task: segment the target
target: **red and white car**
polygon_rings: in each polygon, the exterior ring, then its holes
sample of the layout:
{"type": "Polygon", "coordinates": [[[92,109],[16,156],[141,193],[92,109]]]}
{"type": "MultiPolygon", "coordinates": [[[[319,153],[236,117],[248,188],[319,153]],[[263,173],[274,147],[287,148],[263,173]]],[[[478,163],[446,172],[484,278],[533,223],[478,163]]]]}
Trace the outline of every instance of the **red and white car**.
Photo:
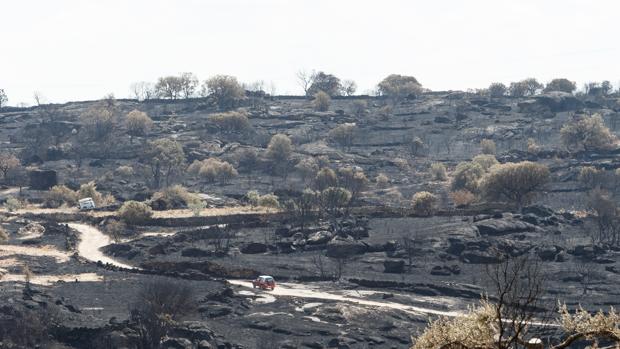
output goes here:
{"type": "Polygon", "coordinates": [[[272,276],[265,275],[261,275],[256,278],[256,279],[252,281],[253,287],[253,288],[257,288],[257,287],[264,290],[268,289],[272,290],[274,289],[276,285],[275,280],[272,276]]]}

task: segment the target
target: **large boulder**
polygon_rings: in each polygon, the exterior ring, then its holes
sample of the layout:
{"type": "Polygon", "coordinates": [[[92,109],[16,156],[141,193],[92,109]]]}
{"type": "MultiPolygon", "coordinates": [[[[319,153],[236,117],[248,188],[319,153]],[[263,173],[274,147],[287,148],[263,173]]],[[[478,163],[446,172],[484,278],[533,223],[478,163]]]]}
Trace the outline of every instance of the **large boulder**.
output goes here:
{"type": "Polygon", "coordinates": [[[384,260],[383,264],[384,266],[384,273],[395,273],[399,274],[404,272],[405,266],[405,261],[403,260],[384,260]]]}
{"type": "Polygon", "coordinates": [[[550,208],[546,206],[542,205],[531,205],[533,206],[528,206],[523,208],[521,212],[524,214],[531,214],[538,217],[549,217],[554,215],[554,211],[550,208]]]}
{"type": "Polygon", "coordinates": [[[327,249],[326,254],[328,257],[339,258],[345,258],[353,256],[359,254],[365,253],[367,249],[366,245],[349,237],[345,238],[338,236],[333,239],[327,244],[327,249]]]}
{"type": "Polygon", "coordinates": [[[583,102],[573,95],[569,93],[557,91],[554,91],[543,94],[534,97],[534,99],[540,106],[544,107],[553,112],[573,111],[584,107],[583,102]]]}
{"type": "Polygon", "coordinates": [[[241,252],[245,254],[258,254],[267,252],[268,248],[268,246],[263,243],[253,242],[245,245],[240,249],[241,252]]]}
{"type": "Polygon", "coordinates": [[[313,233],[307,238],[307,243],[310,245],[315,245],[328,243],[333,237],[334,234],[329,231],[324,230],[313,233]]]}
{"type": "Polygon", "coordinates": [[[474,223],[481,235],[498,236],[522,232],[530,231],[534,231],[536,227],[532,224],[511,218],[502,218],[500,219],[487,219],[474,223]]]}

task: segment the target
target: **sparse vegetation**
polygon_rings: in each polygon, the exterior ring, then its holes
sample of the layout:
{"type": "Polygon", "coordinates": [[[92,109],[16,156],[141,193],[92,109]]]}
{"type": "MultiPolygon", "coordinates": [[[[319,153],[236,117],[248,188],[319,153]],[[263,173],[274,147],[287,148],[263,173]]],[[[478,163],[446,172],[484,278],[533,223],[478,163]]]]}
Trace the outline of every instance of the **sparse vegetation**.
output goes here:
{"type": "Polygon", "coordinates": [[[331,141],[336,143],[341,146],[345,147],[349,147],[353,144],[355,137],[357,129],[356,125],[351,123],[347,123],[345,124],[339,125],[333,129],[328,133],[328,137],[331,141]]]}
{"type": "Polygon", "coordinates": [[[457,190],[464,189],[474,193],[478,192],[478,188],[479,182],[485,172],[484,168],[480,164],[473,162],[463,162],[458,164],[452,176],[453,176],[451,187],[453,190],[457,190]]]}
{"type": "Polygon", "coordinates": [[[496,98],[505,96],[508,90],[508,88],[502,83],[492,83],[488,88],[488,92],[490,97],[496,98]]]}
{"type": "Polygon", "coordinates": [[[56,185],[49,190],[44,197],[44,201],[43,203],[45,207],[53,208],[57,208],[63,205],[69,206],[73,206],[77,205],[79,197],[78,193],[72,190],[64,185],[56,185]]]}
{"type": "Polygon", "coordinates": [[[329,107],[331,103],[331,99],[329,95],[323,91],[318,91],[314,96],[312,103],[315,110],[323,112],[329,110],[329,107]]]}
{"type": "Polygon", "coordinates": [[[209,183],[215,183],[213,182],[218,181],[224,185],[239,174],[232,164],[216,158],[210,158],[202,161],[195,160],[188,168],[188,172],[195,174],[204,179],[209,183]]]}
{"type": "Polygon", "coordinates": [[[118,215],[121,220],[125,223],[129,225],[138,225],[147,222],[151,217],[153,213],[151,207],[145,203],[131,200],[125,202],[118,211],[118,215]]]}
{"type": "Polygon", "coordinates": [[[226,75],[217,75],[205,81],[202,87],[202,94],[205,96],[209,96],[213,97],[217,104],[222,109],[228,109],[232,108],[241,100],[245,97],[245,91],[235,77],[226,75]]]}
{"type": "Polygon", "coordinates": [[[246,197],[251,206],[258,207],[279,208],[280,206],[279,200],[277,196],[273,194],[267,194],[261,195],[255,191],[249,191],[246,195],[246,197]]]}
{"type": "Polygon", "coordinates": [[[437,197],[433,194],[426,191],[414,193],[412,200],[412,204],[413,212],[418,215],[425,216],[430,216],[434,214],[436,210],[437,202],[437,197]]]}
{"type": "Polygon", "coordinates": [[[617,144],[617,138],[605,125],[601,116],[596,114],[589,117],[585,116],[573,120],[561,128],[561,139],[566,148],[573,152],[582,151],[602,151],[612,149],[617,144]]]}
{"type": "Polygon", "coordinates": [[[462,190],[457,190],[450,193],[451,198],[456,207],[466,207],[476,202],[476,196],[472,193],[469,191],[465,189],[460,189],[462,190]]]}
{"type": "Polygon", "coordinates": [[[165,210],[179,208],[184,208],[201,201],[197,195],[191,193],[184,187],[180,185],[173,185],[153,194],[151,201],[151,207],[161,210],[165,210]]]}
{"type": "Polygon", "coordinates": [[[396,74],[392,74],[381,81],[378,85],[378,90],[380,95],[388,97],[394,102],[398,102],[406,98],[417,98],[422,92],[422,86],[414,76],[405,76],[396,74]]]}
{"type": "Polygon", "coordinates": [[[497,154],[496,153],[496,145],[494,141],[489,139],[484,139],[480,141],[481,150],[482,154],[493,155],[497,154]]]}
{"type": "Polygon", "coordinates": [[[229,112],[212,114],[208,116],[208,120],[215,125],[224,132],[235,132],[242,133],[246,132],[251,129],[251,125],[246,113],[242,111],[231,111],[229,112]]]}
{"type": "Polygon", "coordinates": [[[482,193],[487,199],[494,200],[508,200],[512,203],[516,204],[519,208],[530,202],[534,195],[538,194],[548,182],[550,178],[550,174],[548,168],[544,165],[525,161],[518,163],[508,163],[494,166],[489,173],[484,176],[481,182],[482,193]]]}
{"type": "Polygon", "coordinates": [[[142,137],[146,136],[153,125],[153,122],[149,116],[144,112],[137,110],[133,110],[126,115],[125,122],[125,126],[127,129],[127,134],[129,134],[132,143],[134,137],[142,137]]]}
{"type": "Polygon", "coordinates": [[[4,206],[8,212],[13,212],[22,208],[23,207],[23,203],[18,199],[13,196],[11,196],[6,199],[4,206]]]}
{"type": "Polygon", "coordinates": [[[564,78],[557,78],[559,79],[554,79],[546,84],[545,89],[544,87],[544,92],[548,92],[557,91],[569,93],[573,93],[576,89],[576,83],[564,78]]]}
{"type": "Polygon", "coordinates": [[[444,164],[440,163],[434,163],[432,164],[431,165],[430,172],[434,180],[445,181],[447,178],[446,168],[444,164]]]}

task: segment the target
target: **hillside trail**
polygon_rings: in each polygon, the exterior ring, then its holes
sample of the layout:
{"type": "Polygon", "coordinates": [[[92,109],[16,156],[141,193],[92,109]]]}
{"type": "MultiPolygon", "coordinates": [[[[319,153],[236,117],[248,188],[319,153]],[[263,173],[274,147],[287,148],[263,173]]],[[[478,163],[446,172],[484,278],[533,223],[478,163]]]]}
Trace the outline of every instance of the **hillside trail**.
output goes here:
{"type": "MultiPolygon", "coordinates": [[[[291,297],[312,300],[317,300],[343,302],[356,304],[364,306],[397,310],[416,315],[426,314],[444,316],[458,316],[461,312],[451,311],[444,311],[425,307],[415,306],[389,301],[370,300],[362,297],[380,293],[375,291],[367,290],[359,290],[351,291],[343,290],[321,289],[321,287],[327,288],[328,286],[293,283],[279,283],[273,291],[265,291],[252,288],[252,283],[248,280],[227,279],[230,284],[247,289],[241,292],[246,295],[250,295],[263,300],[258,303],[269,303],[275,301],[275,297],[291,297]]],[[[111,238],[103,233],[96,227],[80,223],[69,223],[69,226],[80,233],[80,241],[78,245],[78,254],[88,260],[95,262],[99,261],[123,268],[136,268],[130,265],[122,263],[104,255],[101,248],[112,243],[111,238]]],[[[441,304],[441,300],[433,296],[434,301],[427,299],[432,297],[419,297],[416,301],[441,304]]]]}

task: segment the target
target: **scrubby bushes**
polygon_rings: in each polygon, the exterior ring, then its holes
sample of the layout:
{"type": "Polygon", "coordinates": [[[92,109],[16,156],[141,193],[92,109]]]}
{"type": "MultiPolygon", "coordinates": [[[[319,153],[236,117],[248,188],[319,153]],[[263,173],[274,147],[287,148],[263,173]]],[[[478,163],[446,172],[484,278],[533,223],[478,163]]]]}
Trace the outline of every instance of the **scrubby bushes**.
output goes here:
{"type": "Polygon", "coordinates": [[[57,208],[63,205],[72,206],[76,206],[79,197],[78,193],[72,190],[64,185],[56,185],[49,190],[44,197],[43,204],[45,207],[52,208],[57,208]]]}
{"type": "Polygon", "coordinates": [[[23,203],[18,199],[12,196],[11,196],[7,198],[5,203],[4,206],[6,208],[8,212],[12,212],[20,209],[23,207],[23,203]]]}
{"type": "Polygon", "coordinates": [[[482,154],[485,154],[492,155],[496,154],[496,145],[494,141],[489,139],[484,139],[480,141],[481,150],[482,154]]]}
{"type": "Polygon", "coordinates": [[[276,163],[282,163],[287,162],[290,157],[292,153],[293,147],[292,142],[288,136],[283,134],[275,134],[271,139],[268,145],[267,150],[267,157],[276,163]]]}
{"type": "Polygon", "coordinates": [[[216,158],[209,158],[201,161],[195,160],[188,168],[188,172],[192,174],[197,175],[210,183],[217,181],[224,184],[228,182],[239,174],[232,164],[216,158]]]}
{"type": "Polygon", "coordinates": [[[589,117],[586,116],[573,120],[561,128],[561,139],[563,143],[569,151],[600,151],[612,149],[617,144],[617,137],[606,127],[602,118],[599,114],[595,114],[589,117]]]}
{"type": "Polygon", "coordinates": [[[88,198],[92,198],[96,205],[100,207],[114,203],[115,201],[114,197],[110,195],[104,195],[99,192],[96,187],[96,182],[92,181],[81,185],[78,191],[78,199],[88,198]]]}
{"type": "Polygon", "coordinates": [[[200,202],[200,198],[196,195],[191,193],[184,187],[180,185],[175,185],[158,192],[154,193],[151,199],[151,207],[155,209],[164,210],[188,207],[196,202],[200,202]]]}
{"type": "Polygon", "coordinates": [[[354,123],[346,123],[341,125],[340,125],[329,131],[328,135],[328,139],[333,142],[341,146],[345,147],[349,147],[352,145],[356,135],[357,127],[354,123]]]}
{"type": "Polygon", "coordinates": [[[212,114],[208,116],[208,121],[215,125],[221,130],[225,132],[238,132],[240,133],[245,132],[251,129],[251,125],[246,113],[241,111],[231,111],[229,112],[212,114]]]}
{"type": "Polygon", "coordinates": [[[549,180],[550,174],[547,166],[527,161],[517,163],[509,163],[494,166],[482,179],[480,186],[483,196],[490,200],[507,200],[521,207],[529,202],[535,194],[542,190],[549,180]]]}
{"type": "Polygon", "coordinates": [[[443,181],[447,179],[446,168],[444,164],[440,163],[435,163],[431,164],[430,172],[432,176],[435,180],[443,181]]]}
{"type": "Polygon", "coordinates": [[[312,157],[308,157],[301,160],[295,165],[295,169],[300,175],[304,184],[309,178],[313,178],[319,170],[319,167],[316,159],[312,157]]]}
{"type": "Polygon", "coordinates": [[[480,179],[481,179],[485,172],[484,168],[480,164],[473,162],[463,162],[458,164],[453,174],[453,180],[452,178],[451,189],[456,190],[465,189],[473,193],[478,192],[478,183],[480,179]]]}
{"type": "Polygon", "coordinates": [[[127,178],[128,178],[134,175],[134,170],[132,166],[127,166],[123,165],[125,166],[119,166],[114,172],[114,174],[120,177],[127,178]]]}
{"type": "Polygon", "coordinates": [[[322,91],[318,91],[314,96],[312,103],[315,110],[323,112],[329,110],[329,107],[331,103],[331,99],[329,95],[322,91]]]}
{"type": "Polygon", "coordinates": [[[375,182],[378,188],[383,189],[388,187],[389,185],[389,179],[386,174],[381,173],[377,175],[375,179],[375,182]]]}
{"type": "Polygon", "coordinates": [[[261,195],[256,191],[249,191],[246,195],[246,197],[251,206],[257,207],[258,206],[260,207],[279,208],[280,206],[279,200],[277,196],[273,194],[269,194],[261,195]]]}
{"type": "Polygon", "coordinates": [[[351,114],[359,118],[360,117],[364,116],[367,112],[368,104],[366,100],[356,100],[351,103],[350,110],[351,114]]]}
{"type": "Polygon", "coordinates": [[[320,191],[321,191],[329,187],[334,187],[338,185],[338,179],[336,173],[332,169],[328,168],[324,168],[317,172],[314,180],[315,188],[320,191]]]}
{"type": "Polygon", "coordinates": [[[0,242],[4,242],[8,241],[9,237],[9,234],[6,229],[0,226],[0,242]]]}
{"type": "Polygon", "coordinates": [[[134,225],[141,224],[147,222],[151,218],[153,213],[151,207],[145,203],[131,200],[133,201],[126,201],[119,209],[117,213],[120,219],[124,222],[129,225],[134,225]]]}
{"type": "Polygon", "coordinates": [[[493,166],[499,163],[496,159],[494,155],[486,154],[476,155],[471,161],[481,166],[485,172],[487,171],[493,166]]]}
{"type": "Polygon", "coordinates": [[[414,193],[412,200],[412,207],[414,214],[424,216],[431,216],[436,212],[437,198],[434,194],[426,191],[414,193]]]}
{"type": "Polygon", "coordinates": [[[457,190],[450,193],[451,198],[456,207],[465,207],[470,205],[475,202],[476,202],[476,196],[468,190],[463,189],[461,190],[457,190]]]}
{"type": "Polygon", "coordinates": [[[146,136],[153,125],[153,122],[149,116],[144,112],[137,110],[133,110],[128,113],[125,119],[125,125],[127,132],[130,136],[130,141],[133,142],[133,137],[141,137],[146,136]]]}

